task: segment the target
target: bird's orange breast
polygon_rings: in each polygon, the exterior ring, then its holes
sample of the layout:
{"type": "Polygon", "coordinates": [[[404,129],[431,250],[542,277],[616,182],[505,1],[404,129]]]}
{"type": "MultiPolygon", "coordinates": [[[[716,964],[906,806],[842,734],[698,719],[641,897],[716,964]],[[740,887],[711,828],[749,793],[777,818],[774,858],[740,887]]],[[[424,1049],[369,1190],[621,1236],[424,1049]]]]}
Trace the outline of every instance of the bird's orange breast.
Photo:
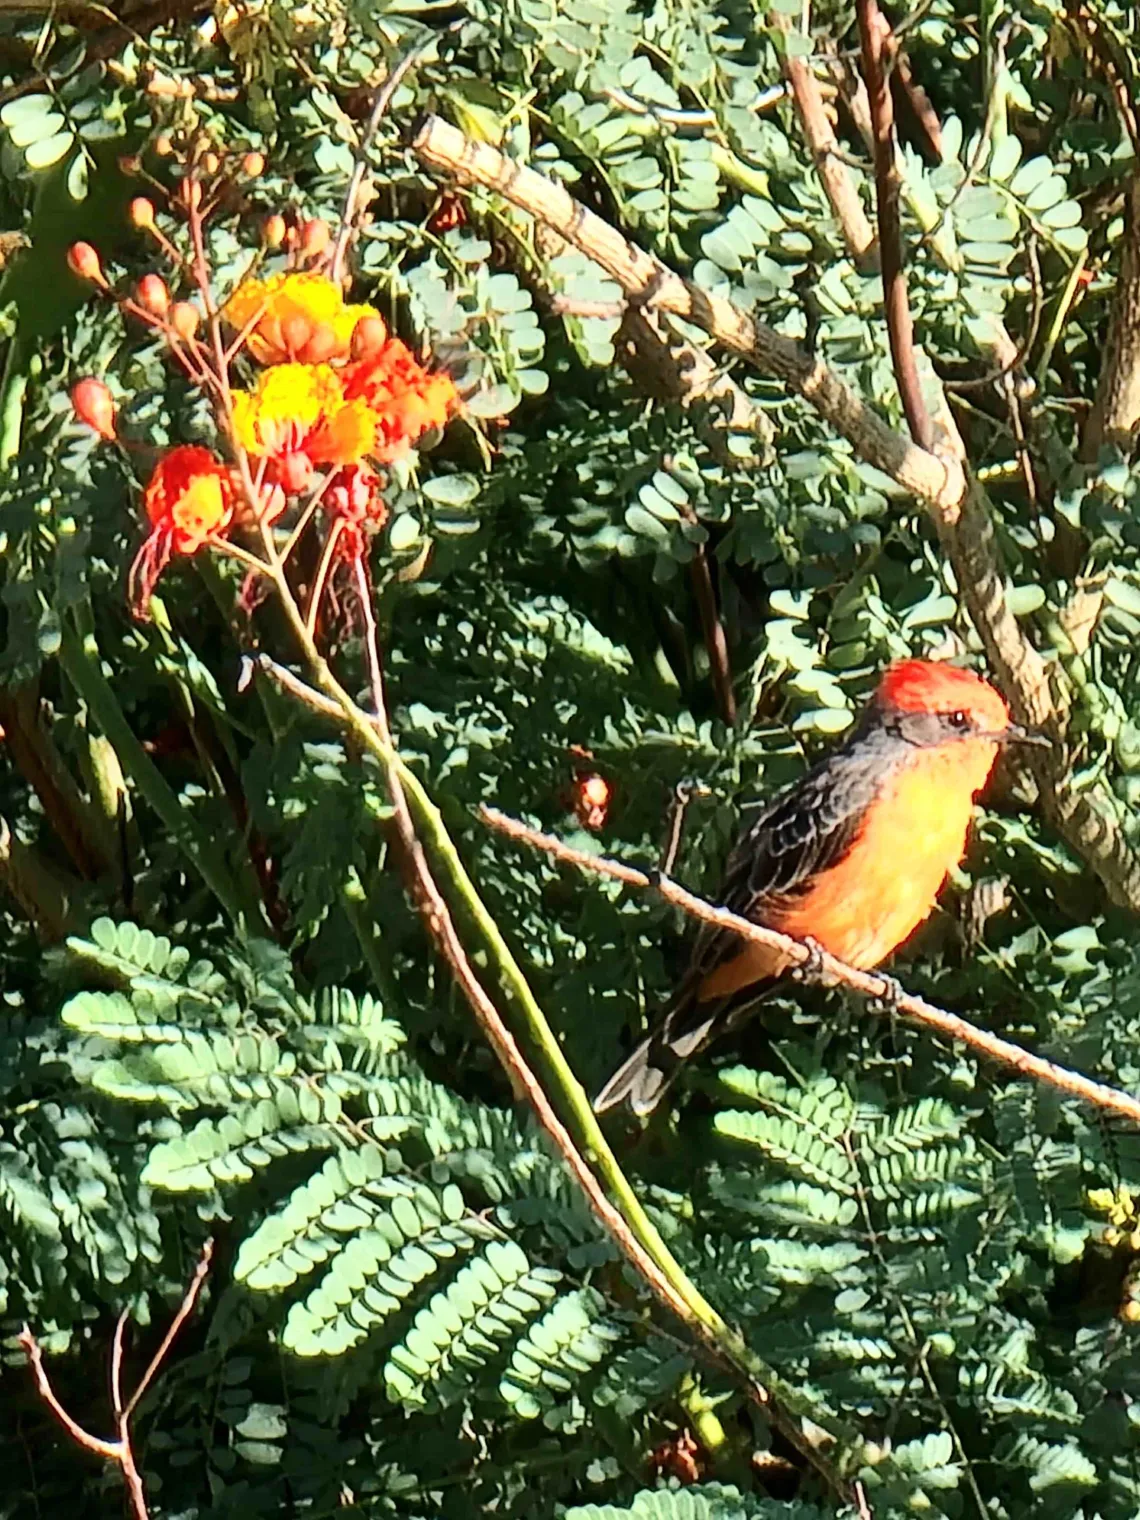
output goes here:
{"type": "MultiPolygon", "coordinates": [[[[761,923],[800,939],[812,938],[828,953],[857,968],[870,969],[889,957],[929,914],[947,873],[960,861],[964,853],[976,793],[984,785],[996,754],[995,745],[977,742],[924,752],[885,783],[845,857],[804,886],[791,901],[775,902],[756,916],[761,923]]],[[[715,969],[700,987],[699,1001],[723,997],[787,970],[787,961],[780,953],[751,944],[715,969]]]]}

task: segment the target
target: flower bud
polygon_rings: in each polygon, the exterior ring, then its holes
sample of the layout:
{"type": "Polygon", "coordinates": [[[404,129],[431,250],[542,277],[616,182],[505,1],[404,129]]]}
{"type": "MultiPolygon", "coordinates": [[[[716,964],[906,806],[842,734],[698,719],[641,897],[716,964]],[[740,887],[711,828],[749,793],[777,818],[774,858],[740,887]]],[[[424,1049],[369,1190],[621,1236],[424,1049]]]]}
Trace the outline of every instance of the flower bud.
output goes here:
{"type": "Polygon", "coordinates": [[[249,151],[242,157],[241,166],[243,174],[250,178],[259,178],[264,171],[266,162],[263,154],[257,151],[249,151]]]}
{"type": "Polygon", "coordinates": [[[188,301],[178,301],[170,308],[170,324],[174,331],[185,341],[191,340],[196,334],[200,321],[200,316],[196,307],[188,301]]]}
{"type": "Polygon", "coordinates": [[[166,316],[170,303],[168,290],[164,281],[159,275],[151,273],[140,278],[136,291],[137,300],[142,307],[153,316],[160,318],[166,316]]]}
{"type": "Polygon", "coordinates": [[[265,220],[262,230],[262,240],[268,248],[273,249],[279,248],[286,238],[287,227],[284,217],[276,213],[268,216],[265,220]]]}
{"type": "Polygon", "coordinates": [[[313,326],[312,332],[304,346],[304,363],[317,364],[325,362],[339,349],[338,340],[332,328],[326,323],[318,323],[313,326]]]}
{"type": "Polygon", "coordinates": [[[313,466],[309,456],[302,452],[296,452],[285,455],[279,462],[278,473],[280,484],[287,494],[294,495],[304,491],[310,484],[313,473],[313,466]]]}
{"type": "Polygon", "coordinates": [[[327,250],[331,242],[331,235],[328,223],[318,217],[302,223],[300,229],[300,249],[302,256],[308,259],[318,258],[327,250]]]}
{"type": "Polygon", "coordinates": [[[90,243],[80,241],[72,244],[68,251],[67,262],[72,271],[80,278],[102,285],[106,284],[98,253],[90,243]]]}
{"type": "Polygon", "coordinates": [[[168,134],[162,133],[157,136],[154,141],[154,150],[156,154],[161,157],[168,157],[172,155],[174,151],[173,142],[168,134]]]}
{"type": "Polygon", "coordinates": [[[155,223],[154,205],[147,197],[135,197],[130,203],[128,210],[129,220],[137,228],[146,230],[153,227],[155,223]]]}
{"type": "Polygon", "coordinates": [[[201,161],[202,172],[207,176],[213,177],[217,173],[220,166],[220,161],[218,155],[211,151],[204,154],[201,161]]]}
{"type": "Polygon", "coordinates": [[[78,419],[105,439],[112,440],[116,437],[115,422],[115,406],[109,389],[102,381],[88,376],[75,384],[70,393],[73,409],[78,419]]]}
{"type": "Polygon", "coordinates": [[[134,177],[140,174],[142,168],[141,159],[136,155],[120,155],[118,159],[118,166],[122,174],[127,177],[134,177]]]}
{"type": "Polygon", "coordinates": [[[307,316],[298,312],[287,317],[280,325],[285,349],[291,356],[296,357],[306,348],[313,331],[313,324],[307,316]]]}
{"type": "Polygon", "coordinates": [[[351,342],[352,357],[357,360],[364,360],[375,356],[386,342],[388,337],[386,325],[379,316],[368,316],[360,319],[353,330],[351,342]]]}

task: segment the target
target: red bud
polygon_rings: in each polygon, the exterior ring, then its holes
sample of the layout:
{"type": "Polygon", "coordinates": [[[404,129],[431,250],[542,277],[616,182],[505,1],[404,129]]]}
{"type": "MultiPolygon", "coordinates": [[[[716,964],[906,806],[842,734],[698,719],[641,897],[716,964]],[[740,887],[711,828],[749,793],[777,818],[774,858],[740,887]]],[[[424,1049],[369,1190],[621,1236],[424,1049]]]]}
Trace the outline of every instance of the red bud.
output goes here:
{"type": "Polygon", "coordinates": [[[135,227],[142,229],[153,228],[155,220],[153,203],[147,197],[135,197],[130,203],[128,210],[129,219],[135,227]]]}
{"type": "Polygon", "coordinates": [[[263,154],[257,151],[251,151],[244,155],[241,162],[242,171],[248,178],[258,178],[264,171],[266,162],[263,154]]]}
{"type": "Polygon", "coordinates": [[[302,256],[308,259],[315,259],[327,250],[331,242],[331,234],[328,224],[321,218],[307,220],[302,223],[300,229],[300,249],[302,256]]]}
{"type": "Polygon", "coordinates": [[[385,322],[378,316],[363,317],[357,322],[352,334],[351,347],[352,357],[357,360],[367,359],[376,355],[387,341],[388,334],[385,322]]]}
{"type": "Polygon", "coordinates": [[[284,217],[279,214],[272,214],[265,219],[262,231],[263,240],[268,248],[275,249],[281,246],[286,236],[287,228],[284,217]]]}
{"type": "Polygon", "coordinates": [[[200,316],[196,307],[187,301],[178,301],[172,306],[170,312],[170,325],[179,336],[187,341],[191,340],[195,335],[200,322],[200,316]]]}
{"type": "Polygon", "coordinates": [[[75,242],[68,250],[67,259],[68,265],[76,275],[83,279],[102,285],[106,284],[98,253],[92,245],[86,242],[75,242]]]}
{"type": "Polygon", "coordinates": [[[287,494],[297,494],[305,490],[310,483],[313,472],[312,462],[305,453],[291,453],[283,457],[279,462],[278,471],[280,483],[287,494]]]}
{"type": "Polygon", "coordinates": [[[77,418],[105,439],[112,440],[116,437],[115,420],[115,406],[109,389],[102,381],[89,377],[76,383],[71,392],[71,402],[77,418]]]}
{"type": "Polygon", "coordinates": [[[161,277],[154,273],[143,276],[139,281],[136,292],[139,304],[152,315],[160,318],[166,315],[170,304],[167,286],[161,277]]]}

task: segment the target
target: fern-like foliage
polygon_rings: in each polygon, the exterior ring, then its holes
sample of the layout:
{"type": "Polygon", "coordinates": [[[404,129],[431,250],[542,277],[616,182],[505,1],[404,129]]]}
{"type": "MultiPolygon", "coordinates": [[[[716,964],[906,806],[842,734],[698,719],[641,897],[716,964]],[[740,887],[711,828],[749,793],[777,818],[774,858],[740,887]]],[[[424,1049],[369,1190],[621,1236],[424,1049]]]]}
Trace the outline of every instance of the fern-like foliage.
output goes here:
{"type": "Polygon", "coordinates": [[[542,1139],[505,1112],[467,1101],[429,1079],[404,1052],[402,1031],[373,998],[333,989],[310,1001],[296,990],[286,960],[263,946],[220,967],[198,960],[130,924],[99,920],[89,940],[69,942],[73,963],[113,985],[75,992],[62,1009],[63,1024],[78,1036],[70,1055],[73,1071],[96,1092],[140,1108],[144,1183],[158,1193],[202,1195],[208,1214],[234,1210],[249,1225],[235,1252],[233,1279],[251,1293],[281,1299],[280,1344],[296,1359],[322,1359],[358,1352],[377,1357],[388,1397],[408,1411],[439,1409],[479,1396],[523,1418],[577,1428],[587,1417],[605,1372],[624,1351],[652,1352],[643,1377],[669,1364],[674,1382],[687,1364],[669,1347],[645,1341],[628,1315],[588,1283],[615,1255],[542,1139]],[[277,1200],[265,1211],[242,1194],[277,1200]]]}

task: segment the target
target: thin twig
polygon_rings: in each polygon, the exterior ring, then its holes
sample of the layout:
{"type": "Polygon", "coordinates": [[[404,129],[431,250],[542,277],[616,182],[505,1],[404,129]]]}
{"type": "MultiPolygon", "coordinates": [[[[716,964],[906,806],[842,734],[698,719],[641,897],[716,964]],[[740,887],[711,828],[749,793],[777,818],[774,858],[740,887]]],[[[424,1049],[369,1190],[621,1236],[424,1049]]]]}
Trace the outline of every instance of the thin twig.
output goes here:
{"type": "Polygon", "coordinates": [[[129,1419],[158,1371],[176,1337],[193,1309],[209,1270],[213,1253],[213,1242],[211,1238],[203,1245],[195,1271],[177,1312],[159,1346],[146,1369],[124,1412],[124,1420],[129,1419]]]}
{"type": "Polygon", "coordinates": [[[129,1402],[123,1407],[121,1388],[121,1376],[126,1313],[120,1315],[113,1335],[110,1376],[113,1408],[116,1416],[117,1440],[111,1441],[95,1436],[79,1425],[60,1403],[52,1387],[43,1363],[42,1348],[26,1324],[17,1340],[27,1357],[39,1395],[59,1423],[77,1445],[116,1464],[120,1468],[129,1497],[134,1520],[149,1520],[143,1481],[135,1460],[130,1429],[130,1419],[140,1399],[158,1371],[179,1331],[192,1311],[208,1271],[213,1249],[213,1240],[207,1240],[202,1249],[194,1274],[168,1330],[129,1402]]]}
{"type": "Polygon", "coordinates": [[[88,1432],[74,1420],[59,1402],[52,1388],[43,1364],[42,1351],[29,1327],[25,1324],[18,1338],[18,1343],[24,1351],[30,1367],[40,1396],[60,1424],[77,1444],[94,1453],[117,1463],[121,1461],[120,1442],[105,1440],[88,1432]]]}
{"type": "MultiPolygon", "coordinates": [[[[736,720],[736,704],[726,637],[712,581],[710,565],[705,543],[699,541],[694,544],[691,574],[705,648],[708,656],[711,679],[719,713],[724,722],[731,727],[736,720]]],[[[681,510],[687,521],[696,526],[700,525],[697,514],[689,503],[681,510]]]]}
{"type": "Polygon", "coordinates": [[[346,191],[337,235],[329,265],[329,277],[338,284],[343,280],[348,249],[356,230],[356,221],[361,209],[359,203],[370,151],[380,126],[395,93],[405,76],[441,38],[456,30],[463,22],[453,22],[443,33],[431,32],[397,61],[378,91],[365,129],[356,146],[354,165],[346,191]]]}
{"type": "Polygon", "coordinates": [[[876,0],[856,0],[856,13],[861,43],[864,75],[872,120],[879,249],[885,317],[896,380],[912,439],[920,448],[931,450],[934,439],[932,420],[922,394],[903,262],[899,202],[900,180],[896,157],[892,100],[883,39],[890,32],[876,0]]]}
{"type": "MultiPolygon", "coordinates": [[[[1140,1126],[1140,1100],[1033,1054],[911,994],[897,995],[893,981],[881,975],[857,969],[821,951],[817,962],[822,975],[882,1004],[890,1014],[898,1013],[980,1052],[986,1057],[1104,1111],[1113,1112],[1140,1126]]],[[[745,939],[769,949],[774,949],[798,967],[816,958],[804,943],[705,902],[663,875],[653,877],[628,865],[583,853],[484,804],[479,813],[494,829],[582,870],[615,879],[633,887],[652,890],[693,918],[734,931],[745,939]]]]}
{"type": "Polygon", "coordinates": [[[129,1313],[125,1310],[120,1313],[117,1320],[113,1338],[110,1375],[113,1411],[117,1420],[121,1419],[123,1412],[123,1405],[121,1375],[124,1346],[124,1335],[129,1313]]]}

